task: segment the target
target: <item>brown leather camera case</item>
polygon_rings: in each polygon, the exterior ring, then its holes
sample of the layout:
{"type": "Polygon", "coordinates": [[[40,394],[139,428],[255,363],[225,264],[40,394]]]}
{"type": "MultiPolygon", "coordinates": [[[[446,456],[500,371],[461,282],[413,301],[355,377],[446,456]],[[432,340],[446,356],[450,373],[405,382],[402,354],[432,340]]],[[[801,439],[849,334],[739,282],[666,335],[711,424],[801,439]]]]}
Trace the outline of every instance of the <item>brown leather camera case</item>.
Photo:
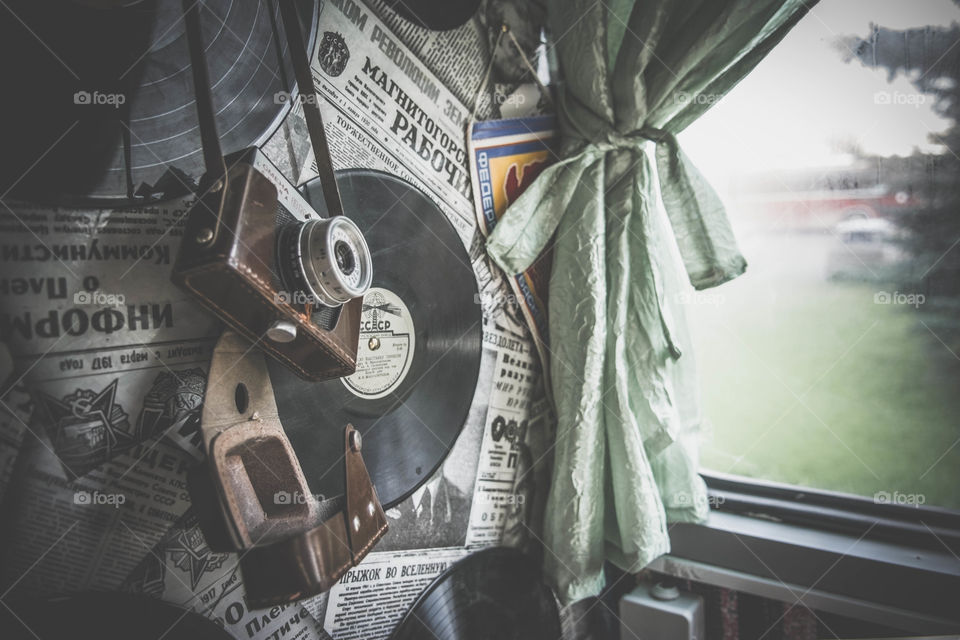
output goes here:
{"type": "MultiPolygon", "coordinates": [[[[349,375],[355,371],[362,297],[344,304],[333,330],[326,330],[311,321],[312,305],[294,306],[277,298],[282,287],[275,258],[278,202],[278,187],[250,163],[238,162],[227,171],[225,185],[215,185],[201,198],[190,212],[173,274],[173,281],[187,290],[240,334],[307,380],[320,380],[349,375]],[[297,328],[295,339],[289,342],[275,342],[266,337],[266,331],[278,321],[292,322],[297,328]]],[[[281,188],[294,188],[286,182],[281,188]]],[[[299,198],[299,194],[283,194],[299,198]]]]}

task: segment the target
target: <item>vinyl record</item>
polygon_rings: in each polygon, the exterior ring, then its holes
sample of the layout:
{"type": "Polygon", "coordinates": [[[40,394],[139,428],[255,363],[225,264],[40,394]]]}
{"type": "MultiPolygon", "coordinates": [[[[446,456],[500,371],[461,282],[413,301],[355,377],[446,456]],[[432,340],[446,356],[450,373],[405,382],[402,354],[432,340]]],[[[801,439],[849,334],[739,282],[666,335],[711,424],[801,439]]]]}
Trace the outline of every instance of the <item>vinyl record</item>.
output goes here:
{"type": "Polygon", "coordinates": [[[480,4],[480,0],[387,0],[387,5],[394,9],[399,15],[419,26],[433,30],[449,30],[461,26],[475,14],[480,4]]]}
{"type": "Polygon", "coordinates": [[[456,563],[431,583],[412,605],[391,636],[391,640],[559,640],[561,632],[559,614],[553,594],[542,581],[539,567],[528,556],[517,550],[504,547],[494,547],[477,552],[456,563]]]}
{"type": "MultiPolygon", "coordinates": [[[[6,61],[0,79],[5,93],[2,138],[8,152],[3,154],[0,191],[35,201],[131,204],[187,194],[204,170],[182,0],[90,1],[85,4],[115,5],[104,10],[85,5],[79,0],[53,3],[28,0],[6,2],[0,35],[6,61]]],[[[224,154],[264,142],[290,106],[287,98],[295,83],[277,2],[269,0],[206,0],[198,5],[217,124],[224,154]]],[[[310,0],[296,2],[308,43],[317,24],[318,2],[310,0]]]]}
{"type": "MultiPolygon", "coordinates": [[[[452,447],[466,419],[476,388],[481,358],[481,309],[477,301],[477,283],[468,255],[451,223],[433,202],[410,184],[389,174],[367,170],[350,170],[337,174],[345,213],[357,223],[367,240],[373,260],[373,283],[364,300],[357,372],[351,376],[319,383],[304,381],[272,358],[267,360],[280,418],[312,491],[329,499],[344,493],[342,466],[344,425],[351,423],[363,434],[363,458],[385,509],[400,503],[433,474],[452,447]]],[[[307,184],[307,197],[320,212],[325,214],[319,181],[307,184]]]]}
{"type": "Polygon", "coordinates": [[[230,634],[210,620],[198,614],[152,598],[120,592],[89,592],[62,597],[15,600],[8,603],[8,607],[0,610],[0,625],[5,639],[12,640],[41,638],[45,640],[67,640],[75,638],[164,638],[168,640],[192,640],[197,638],[230,640],[230,634]]]}

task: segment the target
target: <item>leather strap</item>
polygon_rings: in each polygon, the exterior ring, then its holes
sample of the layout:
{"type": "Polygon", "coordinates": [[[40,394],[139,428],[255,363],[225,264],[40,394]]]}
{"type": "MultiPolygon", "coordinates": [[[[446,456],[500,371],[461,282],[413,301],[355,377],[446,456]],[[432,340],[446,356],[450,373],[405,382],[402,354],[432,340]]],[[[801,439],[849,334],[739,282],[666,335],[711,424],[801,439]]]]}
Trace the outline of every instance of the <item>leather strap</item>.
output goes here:
{"type": "Polygon", "coordinates": [[[201,421],[201,431],[208,458],[209,473],[227,535],[204,531],[212,548],[217,540],[226,540],[231,548],[222,550],[240,552],[248,599],[258,607],[287,602],[329,589],[352,566],[359,562],[388,530],[386,518],[361,455],[360,434],[350,425],[345,426],[343,443],[346,496],[331,516],[328,500],[311,494],[299,461],[281,425],[266,362],[261,351],[229,329],[221,337],[213,353],[201,421]]]}
{"type": "Polygon", "coordinates": [[[332,217],[344,213],[325,133],[317,95],[299,20],[293,0],[279,0],[279,5],[289,47],[300,99],[320,178],[328,215],[332,217]]]}

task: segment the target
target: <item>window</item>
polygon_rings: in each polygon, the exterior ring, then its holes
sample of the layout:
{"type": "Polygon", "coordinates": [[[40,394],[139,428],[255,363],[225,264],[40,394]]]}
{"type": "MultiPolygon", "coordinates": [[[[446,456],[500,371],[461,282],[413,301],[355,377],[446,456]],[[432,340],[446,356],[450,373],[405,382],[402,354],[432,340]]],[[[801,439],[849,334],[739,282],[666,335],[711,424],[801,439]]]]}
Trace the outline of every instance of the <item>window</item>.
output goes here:
{"type": "MultiPolygon", "coordinates": [[[[861,495],[882,503],[960,508],[960,124],[960,7],[948,0],[822,0],[747,78],[680,136],[686,151],[723,197],[749,267],[746,275],[717,289],[684,294],[701,375],[705,409],[713,429],[702,449],[702,465],[707,470],[861,495]]],[[[686,96],[690,99],[713,100],[714,96],[686,96]]]]}

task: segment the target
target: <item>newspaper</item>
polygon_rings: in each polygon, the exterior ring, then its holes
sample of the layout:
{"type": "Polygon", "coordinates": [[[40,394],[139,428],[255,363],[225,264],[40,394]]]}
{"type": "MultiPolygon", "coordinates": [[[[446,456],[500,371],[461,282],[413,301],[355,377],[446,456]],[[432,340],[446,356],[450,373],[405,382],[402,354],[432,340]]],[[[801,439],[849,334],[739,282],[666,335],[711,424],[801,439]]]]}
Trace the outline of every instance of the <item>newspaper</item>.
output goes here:
{"type": "Polygon", "coordinates": [[[9,528],[0,581],[28,596],[69,590],[114,587],[188,505],[184,474],[200,453],[197,426],[209,359],[220,325],[169,283],[169,268],[182,232],[182,216],[190,202],[184,200],[163,205],[119,210],[51,208],[12,203],[0,212],[0,265],[0,332],[15,364],[15,374],[30,396],[15,388],[4,396],[4,435],[19,428],[21,446],[5,504],[4,525],[9,528]]]}
{"type": "MultiPolygon", "coordinates": [[[[367,9],[355,4],[324,3],[321,11],[317,53],[313,58],[312,69],[335,168],[360,167],[385,171],[412,183],[438,204],[467,246],[476,230],[470,204],[471,193],[464,136],[467,108],[388,29],[380,20],[367,9]]],[[[304,161],[312,170],[301,171],[301,175],[316,175],[312,149],[304,161]]]]}
{"type": "Polygon", "coordinates": [[[14,376],[14,363],[6,345],[0,342],[0,389],[5,390],[0,393],[0,504],[1,504],[12,477],[15,462],[27,430],[31,407],[29,396],[18,375],[14,376]]]}
{"type": "Polygon", "coordinates": [[[170,282],[171,261],[182,235],[183,215],[192,201],[186,200],[138,209],[53,209],[20,204],[0,214],[4,234],[0,247],[4,276],[0,281],[0,328],[29,396],[18,386],[7,392],[0,421],[6,478],[14,467],[9,451],[20,449],[4,512],[9,544],[4,548],[0,582],[14,594],[35,596],[89,589],[140,591],[205,614],[241,638],[320,638],[320,626],[305,610],[292,606],[253,612],[246,610],[236,554],[211,554],[191,515],[186,473],[203,455],[198,427],[210,356],[222,325],[170,282]]]}
{"type": "Polygon", "coordinates": [[[200,613],[226,629],[234,638],[291,638],[295,640],[306,640],[323,636],[321,625],[302,604],[280,605],[261,610],[250,610],[246,605],[238,555],[234,553],[217,553],[210,550],[200,530],[196,513],[190,508],[149,552],[123,582],[122,588],[129,592],[146,594],[200,613]]]}
{"type": "Polygon", "coordinates": [[[388,637],[418,596],[434,579],[467,554],[467,550],[462,548],[448,548],[422,551],[372,552],[360,566],[351,569],[331,591],[322,616],[324,629],[335,640],[381,640],[388,637]]]}
{"type": "MultiPolygon", "coordinates": [[[[487,8],[484,3],[477,15],[458,28],[445,31],[432,31],[406,20],[380,0],[369,3],[369,8],[394,35],[397,40],[431,70],[449,91],[454,94],[461,103],[472,106],[483,72],[483,66],[477,62],[488,59],[490,54],[487,30],[481,16],[487,8]]],[[[494,25],[495,32],[499,32],[499,25],[494,25]]]]}
{"type": "Polygon", "coordinates": [[[29,415],[24,411],[29,405],[29,398],[24,388],[20,387],[10,390],[1,401],[5,404],[0,407],[0,502],[1,504],[12,477],[15,462],[22,445],[23,439],[26,433],[26,425],[29,415]]]}
{"type": "Polygon", "coordinates": [[[540,111],[537,105],[540,101],[539,88],[530,77],[526,66],[513,46],[502,46],[498,52],[493,47],[501,34],[501,26],[506,25],[517,40],[528,59],[536,59],[544,46],[541,27],[545,22],[545,6],[525,0],[484,0],[475,15],[461,26],[447,31],[431,31],[404,19],[380,0],[369,3],[369,8],[382,20],[399,41],[421,60],[462,103],[472,108],[476,105],[478,116],[484,119],[507,117],[511,107],[522,106],[513,115],[530,115],[540,111]],[[485,66],[477,61],[488,61],[492,53],[494,58],[492,93],[478,94],[485,66]]]}
{"type": "Polygon", "coordinates": [[[530,410],[539,376],[539,364],[528,341],[500,338],[499,353],[484,431],[466,545],[496,545],[502,543],[506,523],[510,515],[522,509],[525,503],[534,497],[526,490],[518,491],[516,482],[527,437],[530,410]]]}
{"type": "MultiPolygon", "coordinates": [[[[8,202],[10,209],[0,209],[0,336],[9,349],[19,385],[4,396],[0,416],[0,457],[8,483],[2,524],[9,544],[1,551],[0,586],[20,595],[43,595],[92,588],[142,591],[200,611],[243,638],[326,637],[314,622],[332,625],[332,632],[343,633],[345,609],[376,621],[377,601],[360,607],[345,582],[328,595],[297,606],[248,612],[234,556],[205,552],[191,514],[185,473],[202,455],[197,426],[211,352],[222,325],[168,282],[191,198],[162,204],[127,209],[46,207],[8,202]]],[[[464,86],[480,84],[474,48],[434,63],[445,68],[443,81],[373,12],[362,3],[331,0],[322,4],[313,68],[335,166],[379,169],[408,180],[435,201],[459,234],[477,280],[484,349],[481,381],[466,425],[446,464],[428,484],[440,478],[465,498],[449,516],[455,525],[443,534],[394,540],[396,546],[442,546],[446,548],[383,552],[409,558],[458,557],[467,544],[498,544],[505,531],[488,528],[488,520],[509,521],[518,506],[501,500],[483,504],[484,520],[474,494],[499,491],[522,464],[522,430],[538,387],[530,334],[519,307],[508,298],[509,285],[486,257],[474,213],[465,145],[466,104],[447,84],[453,67],[461,66],[464,86]],[[510,420],[518,425],[508,438],[510,420]]],[[[316,175],[298,104],[264,149],[298,184],[316,175]]],[[[429,576],[396,587],[396,602],[413,600],[429,576]]],[[[413,496],[392,515],[396,531],[402,530],[404,517],[421,506],[413,496]]],[[[372,554],[359,569],[379,559],[372,554]]]]}
{"type": "Polygon", "coordinates": [[[140,446],[118,456],[77,480],[65,480],[59,460],[43,447],[26,447],[9,491],[5,507],[12,533],[9,544],[3,550],[3,586],[21,596],[44,596],[87,589],[108,590],[116,589],[128,573],[181,514],[189,503],[186,486],[186,471],[190,463],[183,452],[168,443],[159,441],[140,446]]]}

